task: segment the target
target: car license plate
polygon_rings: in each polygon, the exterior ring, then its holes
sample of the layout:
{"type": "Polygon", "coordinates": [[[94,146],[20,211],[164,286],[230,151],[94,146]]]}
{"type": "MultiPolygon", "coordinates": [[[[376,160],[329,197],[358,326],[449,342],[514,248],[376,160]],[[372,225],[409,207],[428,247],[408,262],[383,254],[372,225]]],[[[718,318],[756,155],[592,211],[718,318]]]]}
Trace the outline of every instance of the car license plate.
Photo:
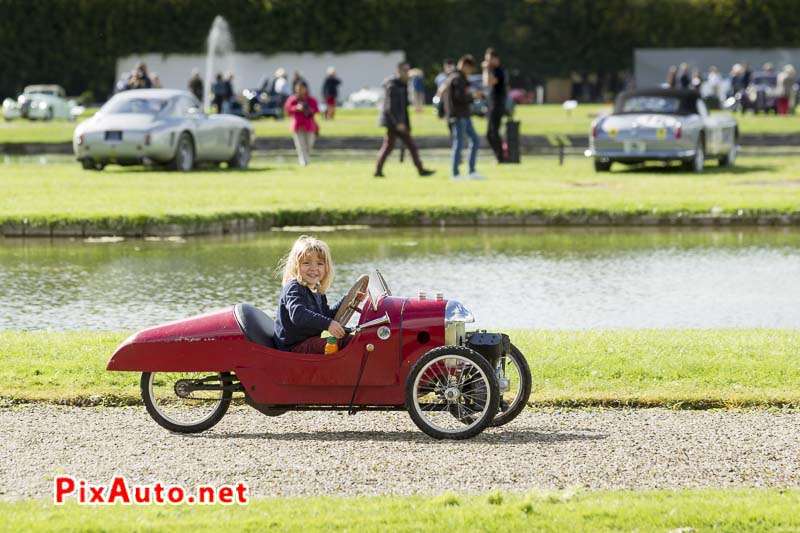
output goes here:
{"type": "Polygon", "coordinates": [[[625,153],[641,153],[645,152],[646,148],[646,143],[639,141],[627,141],[623,143],[625,153]]]}
{"type": "Polygon", "coordinates": [[[122,131],[106,131],[105,134],[105,140],[108,141],[121,141],[122,139],[122,131]]]}

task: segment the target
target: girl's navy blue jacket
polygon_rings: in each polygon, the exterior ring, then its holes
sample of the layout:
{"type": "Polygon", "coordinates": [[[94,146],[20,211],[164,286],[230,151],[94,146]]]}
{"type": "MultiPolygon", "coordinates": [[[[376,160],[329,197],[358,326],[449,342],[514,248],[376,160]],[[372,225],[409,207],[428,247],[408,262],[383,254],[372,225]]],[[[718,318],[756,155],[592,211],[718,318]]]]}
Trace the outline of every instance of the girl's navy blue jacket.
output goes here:
{"type": "Polygon", "coordinates": [[[327,329],[341,304],[344,296],[332,307],[328,306],[326,296],[313,291],[296,280],[291,280],[283,287],[280,297],[275,326],[274,341],[277,348],[289,352],[293,346],[311,337],[319,336],[323,330],[327,329]]]}

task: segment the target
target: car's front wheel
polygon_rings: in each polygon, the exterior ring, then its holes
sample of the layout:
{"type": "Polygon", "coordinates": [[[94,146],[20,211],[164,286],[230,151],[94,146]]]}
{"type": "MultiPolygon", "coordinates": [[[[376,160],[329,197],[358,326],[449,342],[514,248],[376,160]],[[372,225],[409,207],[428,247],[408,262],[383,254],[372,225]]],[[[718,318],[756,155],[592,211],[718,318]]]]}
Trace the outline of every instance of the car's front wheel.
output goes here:
{"type": "Polygon", "coordinates": [[[194,145],[191,137],[188,133],[184,132],[179,137],[176,150],[175,155],[169,166],[172,170],[187,172],[191,171],[194,165],[195,155],[194,145]]]}
{"type": "Polygon", "coordinates": [[[460,346],[444,346],[432,350],[420,358],[411,369],[405,385],[405,404],[411,418],[422,431],[433,438],[458,440],[470,438],[480,433],[491,423],[498,411],[499,403],[499,389],[495,370],[486,358],[471,349],[460,346]]]}
{"type": "Polygon", "coordinates": [[[529,365],[524,355],[515,345],[511,344],[509,353],[498,360],[496,370],[501,395],[498,413],[490,424],[495,427],[504,425],[515,419],[526,407],[531,393],[532,379],[529,365]]]}

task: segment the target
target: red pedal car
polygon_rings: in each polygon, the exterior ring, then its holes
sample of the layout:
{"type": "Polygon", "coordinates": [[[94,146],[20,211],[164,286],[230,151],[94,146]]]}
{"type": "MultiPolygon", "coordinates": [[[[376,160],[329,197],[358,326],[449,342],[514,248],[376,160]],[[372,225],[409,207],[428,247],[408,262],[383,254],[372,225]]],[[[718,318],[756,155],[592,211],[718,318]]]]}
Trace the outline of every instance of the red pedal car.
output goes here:
{"type": "Polygon", "coordinates": [[[227,411],[234,393],[243,393],[245,402],[270,417],[297,410],[407,410],[415,424],[429,436],[439,439],[465,439],[477,435],[487,427],[507,424],[525,408],[531,391],[530,369],[524,356],[503,333],[465,332],[465,324],[474,320],[470,312],[456,300],[393,297],[382,275],[377,271],[361,277],[348,294],[335,319],[345,325],[355,312],[361,313],[356,326],[349,330],[353,337],[347,346],[333,355],[300,354],[276,350],[272,340],[274,320],[248,303],[140,331],[123,342],[112,355],[106,370],[141,372],[141,396],[150,415],[162,426],[171,431],[190,433],[211,429],[227,411]],[[359,309],[359,292],[368,294],[359,309]]]}

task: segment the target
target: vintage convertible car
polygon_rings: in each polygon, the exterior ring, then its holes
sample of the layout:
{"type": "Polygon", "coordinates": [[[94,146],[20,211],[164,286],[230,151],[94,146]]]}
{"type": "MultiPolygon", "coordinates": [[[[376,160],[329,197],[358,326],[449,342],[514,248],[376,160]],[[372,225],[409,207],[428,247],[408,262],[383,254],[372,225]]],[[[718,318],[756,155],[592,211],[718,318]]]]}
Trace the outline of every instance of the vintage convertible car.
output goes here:
{"type": "Polygon", "coordinates": [[[15,100],[7,97],[3,102],[3,116],[6,121],[18,118],[25,118],[35,120],[51,120],[56,119],[73,120],[83,112],[85,108],[76,104],[75,100],[67,100],[64,89],[57,85],[31,85],[26,87],[21,95],[15,100]]]}
{"type": "Polygon", "coordinates": [[[77,125],[73,137],[73,152],[86,170],[102,170],[105,165],[112,163],[123,165],[150,164],[166,164],[174,170],[189,171],[198,163],[216,163],[227,162],[229,168],[244,168],[248,166],[255,137],[252,125],[246,119],[226,114],[206,115],[197,99],[190,92],[167,89],[143,89],[122,92],[115,95],[91,118],[77,125]]]}
{"type": "Polygon", "coordinates": [[[352,414],[364,410],[407,410],[414,423],[429,436],[439,439],[463,439],[473,437],[488,427],[509,424],[526,406],[531,390],[531,372],[525,357],[503,333],[467,332],[464,326],[475,319],[461,303],[438,296],[430,299],[421,294],[416,298],[393,296],[381,274],[377,271],[360,277],[347,294],[334,319],[346,325],[357,311],[360,315],[349,344],[334,354],[302,354],[276,350],[273,340],[274,324],[270,317],[250,304],[241,303],[226,309],[143,330],[131,336],[118,347],[108,363],[107,370],[141,372],[140,387],[146,410],[159,425],[174,432],[191,433],[207,430],[220,421],[235,394],[243,394],[245,402],[269,417],[299,410],[346,410],[352,414]]]}
{"type": "Polygon", "coordinates": [[[696,92],[686,90],[666,89],[626,91],[618,96],[613,113],[599,118],[592,123],[588,149],[586,155],[594,158],[595,171],[609,171],[613,162],[629,163],[641,163],[649,160],[672,161],[681,161],[686,169],[702,173],[706,159],[716,158],[720,165],[733,165],[737,154],[739,133],[736,118],[726,114],[709,114],[704,102],[696,92]]]}

